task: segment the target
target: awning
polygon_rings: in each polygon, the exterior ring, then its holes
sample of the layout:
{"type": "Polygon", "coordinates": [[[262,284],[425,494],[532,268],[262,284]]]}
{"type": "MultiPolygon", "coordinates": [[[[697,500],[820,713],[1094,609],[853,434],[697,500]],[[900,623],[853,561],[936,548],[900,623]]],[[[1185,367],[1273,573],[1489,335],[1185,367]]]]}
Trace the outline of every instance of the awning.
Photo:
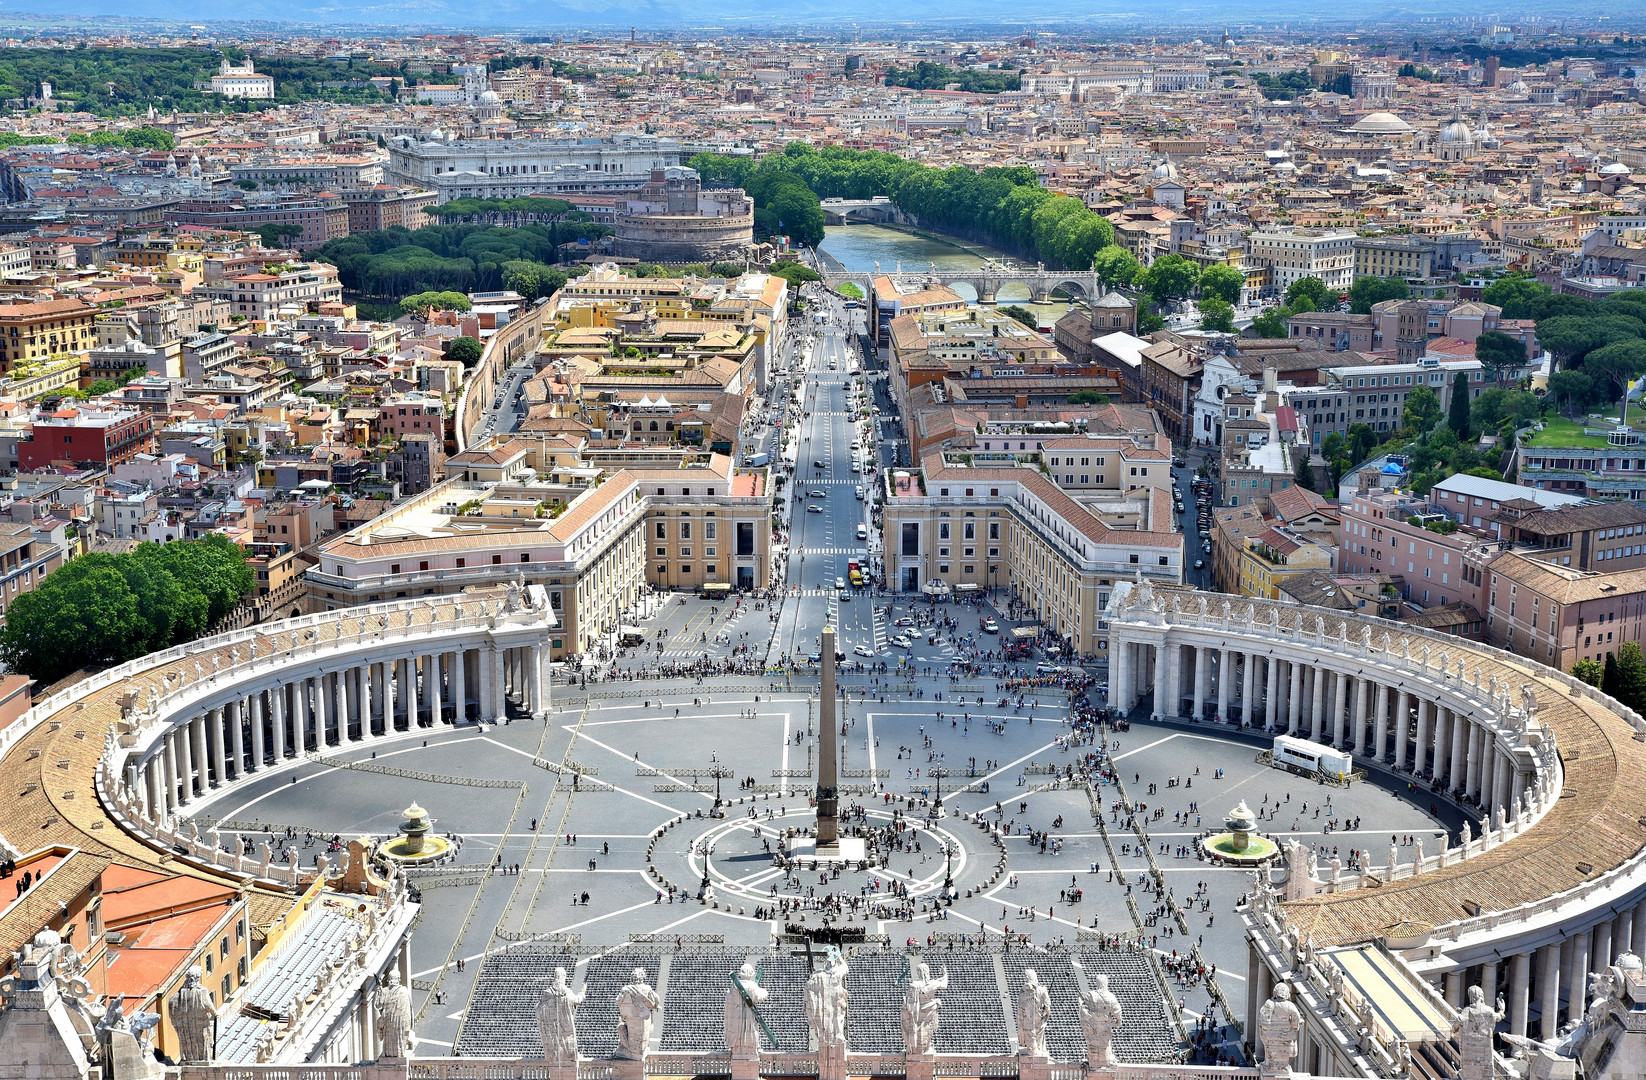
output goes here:
{"type": "Polygon", "coordinates": [[[1029,626],[1021,626],[1010,629],[1013,637],[1019,640],[1033,640],[1038,638],[1039,630],[1037,627],[1029,626]]]}

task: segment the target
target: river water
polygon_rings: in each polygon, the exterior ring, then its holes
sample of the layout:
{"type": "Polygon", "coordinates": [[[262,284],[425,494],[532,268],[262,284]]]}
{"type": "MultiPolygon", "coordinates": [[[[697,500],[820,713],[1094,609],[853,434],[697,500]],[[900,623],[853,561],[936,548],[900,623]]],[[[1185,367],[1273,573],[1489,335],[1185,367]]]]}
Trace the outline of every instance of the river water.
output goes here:
{"type": "MultiPolygon", "coordinates": [[[[967,241],[956,240],[948,242],[880,225],[826,226],[824,240],[818,249],[850,272],[874,272],[877,262],[881,273],[893,273],[900,267],[904,274],[917,274],[935,266],[941,270],[973,269],[982,266],[986,258],[1002,261],[1016,261],[1004,252],[967,241]]],[[[1013,284],[1002,288],[998,303],[1025,306],[1036,313],[1042,327],[1049,329],[1069,307],[1067,302],[1036,304],[1030,301],[1030,291],[1024,286],[1013,284]]],[[[976,298],[968,286],[959,283],[955,290],[970,301],[976,298]]]]}

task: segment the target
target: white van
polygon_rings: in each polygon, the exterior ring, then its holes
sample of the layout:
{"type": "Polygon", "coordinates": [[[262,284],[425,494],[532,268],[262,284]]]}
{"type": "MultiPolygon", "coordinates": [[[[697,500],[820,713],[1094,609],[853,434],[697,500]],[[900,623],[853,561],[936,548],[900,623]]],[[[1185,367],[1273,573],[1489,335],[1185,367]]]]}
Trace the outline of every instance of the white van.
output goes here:
{"type": "Polygon", "coordinates": [[[857,538],[859,541],[863,541],[867,539],[868,533],[866,524],[860,522],[857,527],[857,538]]]}

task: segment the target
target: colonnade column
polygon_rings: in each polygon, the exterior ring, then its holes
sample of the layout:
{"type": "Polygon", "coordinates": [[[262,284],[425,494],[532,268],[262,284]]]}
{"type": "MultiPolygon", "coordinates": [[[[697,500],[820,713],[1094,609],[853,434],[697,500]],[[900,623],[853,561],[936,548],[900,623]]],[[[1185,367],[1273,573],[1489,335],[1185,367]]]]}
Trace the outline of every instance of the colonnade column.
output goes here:
{"type": "Polygon", "coordinates": [[[1355,677],[1355,692],[1353,753],[1359,756],[1365,756],[1367,737],[1367,718],[1369,681],[1363,677],[1355,677]]]}
{"type": "Polygon", "coordinates": [[[1310,696],[1311,708],[1309,719],[1310,740],[1317,742],[1323,742],[1325,731],[1325,707],[1327,686],[1331,674],[1328,669],[1317,666],[1311,666],[1310,673],[1312,684],[1312,692],[1310,696]]]}
{"type": "Polygon", "coordinates": [[[265,748],[264,723],[264,706],[263,693],[259,691],[251,695],[249,702],[252,756],[247,771],[254,772],[261,768],[264,761],[265,748]]]}
{"type": "Polygon", "coordinates": [[[1470,722],[1469,748],[1465,771],[1465,795],[1472,799],[1478,799],[1481,790],[1482,762],[1486,732],[1484,726],[1470,722]]]}
{"type": "Polygon", "coordinates": [[[1401,690],[1395,693],[1395,713],[1394,717],[1395,747],[1394,767],[1398,770],[1405,769],[1408,757],[1409,727],[1410,718],[1409,713],[1410,704],[1408,692],[1401,690]]]}
{"type": "Polygon", "coordinates": [[[1234,686],[1233,674],[1234,654],[1230,648],[1224,648],[1221,652],[1218,673],[1217,714],[1223,721],[1227,721],[1233,716],[1232,697],[1234,686]]]}
{"type": "MultiPolygon", "coordinates": [[[[455,723],[461,724],[466,722],[468,717],[467,664],[466,658],[467,650],[460,647],[453,655],[452,680],[451,692],[456,706],[455,723]]],[[[1126,673],[1126,666],[1122,665],[1122,673],[1126,673]]]]}
{"type": "Polygon", "coordinates": [[[489,651],[489,666],[491,674],[491,696],[486,708],[487,719],[497,723],[506,717],[506,697],[504,687],[504,650],[494,644],[489,651]]]}
{"type": "Polygon", "coordinates": [[[1347,708],[1347,696],[1349,676],[1342,673],[1334,673],[1334,679],[1332,745],[1342,746],[1346,740],[1346,729],[1349,719],[1347,708]]]}
{"type": "Polygon", "coordinates": [[[1469,731],[1471,726],[1466,714],[1453,711],[1448,785],[1451,790],[1460,790],[1465,786],[1466,782],[1469,731]]]}
{"type": "Polygon", "coordinates": [[[1538,979],[1541,1011],[1540,1034],[1541,1039],[1552,1039],[1558,1034],[1558,1022],[1560,979],[1560,962],[1561,946],[1557,943],[1551,943],[1540,948],[1540,971],[1538,979]]]}
{"type": "Polygon", "coordinates": [[[1374,761],[1381,763],[1386,752],[1387,742],[1389,690],[1380,684],[1373,683],[1373,689],[1376,699],[1374,730],[1374,739],[1370,755],[1374,761]]]}
{"type": "Polygon", "coordinates": [[[178,777],[181,782],[180,804],[186,804],[193,801],[194,793],[193,789],[194,757],[193,735],[194,724],[189,722],[176,729],[175,738],[179,752],[177,757],[178,777]]]}
{"type": "Polygon", "coordinates": [[[202,789],[205,791],[209,778],[219,785],[226,783],[226,757],[224,751],[223,725],[224,711],[220,706],[210,710],[205,719],[211,766],[211,777],[202,776],[202,789]]]}
{"type": "MultiPolygon", "coordinates": [[[[1167,694],[1167,658],[1165,654],[1166,645],[1154,646],[1154,699],[1153,708],[1154,718],[1158,719],[1165,716],[1165,702],[1167,694]]],[[[484,676],[490,667],[482,667],[482,713],[489,702],[488,681],[484,676]]],[[[487,654],[482,652],[483,661],[487,654]]]]}
{"type": "Polygon", "coordinates": [[[1584,930],[1571,937],[1571,954],[1569,964],[1570,979],[1567,996],[1568,1014],[1573,1019],[1581,1018],[1587,1011],[1587,975],[1590,969],[1590,931],[1584,930]]]}
{"type": "Polygon", "coordinates": [[[179,791],[179,754],[174,732],[164,736],[162,773],[165,787],[164,809],[169,814],[175,811],[180,802],[179,791]]]}
{"type": "Polygon", "coordinates": [[[237,698],[229,703],[227,707],[234,779],[238,779],[245,774],[245,739],[243,731],[244,707],[244,700],[237,698]]]}
{"type": "Polygon", "coordinates": [[[1591,961],[1591,969],[1602,970],[1610,967],[1613,958],[1612,949],[1612,920],[1606,920],[1597,924],[1593,931],[1593,943],[1591,961]]]}
{"type": "Polygon", "coordinates": [[[1426,766],[1430,739],[1433,703],[1420,697],[1415,699],[1416,713],[1416,727],[1415,738],[1412,749],[1412,767],[1414,774],[1422,772],[1426,766]]]}
{"type": "Polygon", "coordinates": [[[345,745],[350,741],[349,730],[349,696],[347,690],[347,681],[348,673],[346,669],[333,673],[330,694],[336,718],[336,730],[339,745],[345,745]]]}
{"type": "Polygon", "coordinates": [[[1242,681],[1240,703],[1242,723],[1250,726],[1253,722],[1252,708],[1255,683],[1256,658],[1251,653],[1244,653],[1242,657],[1242,681]]]}
{"type": "Polygon", "coordinates": [[[1431,772],[1436,783],[1440,782],[1446,773],[1448,763],[1447,758],[1450,745],[1449,731],[1447,725],[1456,721],[1453,713],[1437,703],[1432,703],[1433,713],[1432,730],[1433,750],[1431,772]]]}
{"type": "Polygon", "coordinates": [[[1271,728],[1277,726],[1279,718],[1279,661],[1271,655],[1266,660],[1267,673],[1265,699],[1265,726],[1271,728]]]}
{"type": "Polygon", "coordinates": [[[543,669],[544,650],[541,646],[535,645],[523,650],[523,658],[528,667],[528,687],[529,699],[528,710],[533,718],[541,718],[546,710],[545,677],[543,669]]]}
{"type": "Polygon", "coordinates": [[[1290,671],[1290,694],[1288,695],[1286,729],[1288,734],[1296,734],[1301,718],[1303,699],[1302,679],[1304,666],[1287,660],[1290,671]]]}
{"type": "Polygon", "coordinates": [[[1193,680],[1191,690],[1191,718],[1197,720],[1202,717],[1205,699],[1210,682],[1210,674],[1211,650],[1195,646],[1190,649],[1193,665],[1193,680]]]}

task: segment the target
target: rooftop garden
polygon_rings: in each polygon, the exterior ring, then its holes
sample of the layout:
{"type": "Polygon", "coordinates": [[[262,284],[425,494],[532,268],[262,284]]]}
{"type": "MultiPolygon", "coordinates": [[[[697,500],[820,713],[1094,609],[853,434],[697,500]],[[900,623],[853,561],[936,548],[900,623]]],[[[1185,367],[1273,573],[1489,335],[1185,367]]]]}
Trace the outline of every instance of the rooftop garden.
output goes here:
{"type": "Polygon", "coordinates": [[[1562,447],[1604,449],[1609,445],[1606,437],[1585,434],[1584,427],[1608,427],[1615,426],[1603,418],[1590,421],[1575,421],[1564,417],[1548,416],[1543,431],[1530,433],[1521,440],[1526,448],[1558,448],[1562,447]]]}

